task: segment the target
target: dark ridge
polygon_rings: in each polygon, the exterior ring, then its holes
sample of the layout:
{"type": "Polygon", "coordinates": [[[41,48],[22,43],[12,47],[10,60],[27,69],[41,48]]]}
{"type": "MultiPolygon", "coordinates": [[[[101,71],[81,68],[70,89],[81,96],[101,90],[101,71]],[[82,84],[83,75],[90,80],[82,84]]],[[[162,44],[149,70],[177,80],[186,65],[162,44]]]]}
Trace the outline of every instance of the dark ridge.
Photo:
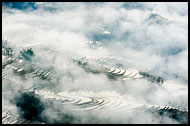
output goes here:
{"type": "Polygon", "coordinates": [[[40,99],[35,96],[34,96],[33,92],[28,92],[30,93],[23,93],[18,97],[16,99],[16,105],[19,109],[19,112],[21,116],[25,119],[33,121],[40,121],[40,122],[42,121],[41,116],[41,115],[45,108],[43,104],[40,99]]]}
{"type": "Polygon", "coordinates": [[[179,108],[170,108],[166,106],[167,107],[161,108],[155,108],[147,109],[147,111],[153,113],[154,115],[158,115],[163,118],[164,117],[168,117],[172,119],[177,121],[178,123],[183,124],[188,124],[188,111],[177,109],[179,108]]]}
{"type": "Polygon", "coordinates": [[[159,115],[164,116],[166,116],[178,121],[179,123],[186,124],[188,123],[188,112],[187,111],[183,111],[176,109],[161,109],[158,111],[159,115]]]}
{"type": "Polygon", "coordinates": [[[34,51],[33,53],[32,48],[26,50],[25,49],[22,51],[20,51],[21,57],[23,57],[25,60],[30,61],[31,61],[33,56],[34,56],[34,51]]]}

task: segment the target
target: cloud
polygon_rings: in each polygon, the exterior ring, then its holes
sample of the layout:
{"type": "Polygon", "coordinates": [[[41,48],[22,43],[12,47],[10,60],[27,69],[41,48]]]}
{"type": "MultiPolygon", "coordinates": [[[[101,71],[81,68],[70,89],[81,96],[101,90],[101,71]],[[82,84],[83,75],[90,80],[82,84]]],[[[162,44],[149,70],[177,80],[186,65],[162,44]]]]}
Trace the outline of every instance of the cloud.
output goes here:
{"type": "MultiPolygon", "coordinates": [[[[156,2],[152,3],[127,3],[123,2],[115,3],[110,2],[76,3],[69,2],[64,3],[54,2],[37,2],[33,5],[38,9],[31,9],[22,10],[4,7],[2,11],[2,37],[7,39],[12,45],[16,45],[14,49],[18,52],[23,48],[32,44],[40,44],[33,48],[36,57],[34,62],[46,66],[50,65],[56,70],[59,82],[53,91],[67,91],[90,90],[96,92],[100,92],[105,90],[118,92],[122,95],[129,95],[144,103],[160,104],[169,105],[170,98],[168,97],[168,92],[160,89],[154,90],[154,86],[149,86],[146,80],[139,80],[123,82],[119,81],[111,81],[103,74],[94,75],[86,72],[68,59],[73,55],[79,58],[85,57],[89,58],[108,57],[113,56],[116,60],[114,63],[120,63],[127,68],[133,68],[163,77],[166,81],[173,80],[178,80],[180,85],[185,85],[187,88],[188,74],[188,34],[188,6],[187,2],[181,3],[160,3],[156,2]],[[102,42],[102,48],[96,49],[89,48],[87,41],[102,42]],[[51,51],[48,53],[41,48],[47,48],[51,51]],[[181,82],[181,80],[186,80],[181,82]]],[[[181,102],[187,109],[187,95],[172,96],[172,99],[177,99],[178,101],[172,100],[172,105],[179,105],[181,102]],[[180,101],[181,96],[186,100],[180,101]]],[[[131,119],[134,115],[132,113],[128,120],[124,121],[124,119],[120,122],[127,123],[136,123],[146,122],[139,116],[138,120],[131,119]]],[[[44,83],[34,79],[32,77],[28,76],[27,84],[40,83],[44,83]]],[[[162,123],[157,120],[152,121],[150,118],[146,123],[162,123]]],[[[110,119],[114,119],[115,115],[109,115],[110,119]]],[[[11,71],[7,71],[7,74],[11,74],[11,71]]],[[[18,85],[25,82],[21,81],[18,85]]],[[[152,116],[144,114],[148,117],[152,116]]],[[[115,118],[117,121],[121,119],[115,118]]],[[[96,61],[93,58],[92,62],[96,61]]]]}

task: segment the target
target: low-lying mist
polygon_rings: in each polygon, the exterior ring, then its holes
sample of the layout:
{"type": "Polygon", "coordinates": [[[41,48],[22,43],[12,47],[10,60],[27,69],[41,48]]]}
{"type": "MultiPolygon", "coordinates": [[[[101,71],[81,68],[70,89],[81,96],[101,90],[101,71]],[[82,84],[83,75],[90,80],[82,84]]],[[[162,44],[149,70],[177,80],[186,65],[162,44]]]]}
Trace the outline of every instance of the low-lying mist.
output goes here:
{"type": "MultiPolygon", "coordinates": [[[[2,79],[4,74],[13,79],[3,79],[2,84],[2,110],[9,108],[15,115],[19,114],[22,118],[35,121],[41,121],[47,123],[145,123],[180,123],[172,118],[159,116],[153,113],[148,113],[137,108],[141,108],[145,105],[166,106],[188,110],[188,30],[188,3],[182,3],[103,3],[81,3],[37,2],[33,4],[37,9],[30,8],[23,10],[3,6],[2,13],[2,42],[3,46],[7,42],[7,46],[12,48],[17,56],[22,50],[31,48],[35,55],[30,62],[27,61],[29,67],[34,64],[38,69],[48,69],[52,70],[52,77],[54,80],[41,79],[29,74],[23,76],[15,75],[12,69],[2,67],[2,79]],[[138,71],[143,71],[163,78],[164,82],[161,86],[156,84],[151,83],[145,79],[131,79],[124,81],[120,79],[112,80],[103,72],[97,73],[89,72],[72,60],[86,60],[90,64],[92,68],[102,71],[103,67],[125,69],[134,69],[138,71]],[[73,104],[61,104],[61,97],[69,97],[64,101],[69,101],[69,99],[82,99],[77,102],[78,107],[73,104]],[[99,107],[87,105],[83,105],[83,99],[87,104],[89,99],[95,102],[99,107]],[[29,91],[33,91],[31,95],[25,94],[29,91]],[[88,108],[93,108],[93,111],[87,110],[84,110],[88,108]],[[32,105],[30,108],[24,107],[32,105]],[[51,100],[46,101],[47,97],[51,100]],[[102,100],[102,103],[98,103],[102,100]]],[[[2,55],[2,65],[5,59],[2,55]]]]}

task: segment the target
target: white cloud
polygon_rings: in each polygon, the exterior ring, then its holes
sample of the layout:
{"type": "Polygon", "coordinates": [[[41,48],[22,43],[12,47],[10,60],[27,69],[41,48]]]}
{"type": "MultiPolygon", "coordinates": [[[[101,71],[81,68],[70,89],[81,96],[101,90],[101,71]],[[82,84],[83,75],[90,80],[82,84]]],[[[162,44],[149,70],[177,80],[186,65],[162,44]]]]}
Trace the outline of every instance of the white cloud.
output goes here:
{"type": "MultiPolygon", "coordinates": [[[[148,87],[148,83],[141,81],[129,81],[129,84],[124,84],[128,89],[121,88],[122,82],[113,82],[107,79],[105,75],[96,75],[88,74],[68,60],[66,56],[69,52],[78,56],[94,57],[111,55],[116,57],[123,58],[122,63],[127,67],[132,67],[144,71],[148,71],[163,77],[166,79],[176,79],[172,76],[176,74],[186,80],[188,80],[188,47],[187,49],[188,41],[188,22],[188,8],[187,3],[136,3],[127,6],[130,8],[125,8],[125,3],[76,3],[38,2],[35,4],[38,10],[28,11],[23,11],[12,9],[3,9],[2,27],[2,36],[7,38],[12,43],[16,45],[23,45],[39,43],[60,53],[61,54],[49,59],[60,75],[60,84],[57,88],[57,90],[64,89],[70,91],[74,89],[100,91],[105,90],[115,90],[124,94],[131,95],[145,102],[159,103],[168,104],[169,97],[163,97],[169,94],[159,90],[151,95],[145,94],[153,87],[148,87]],[[86,39],[99,39],[103,44],[103,50],[92,50],[86,46],[86,39]],[[75,77],[75,81],[66,76],[62,77],[66,72],[70,72],[75,77]],[[154,19],[152,23],[149,19],[152,13],[162,16],[154,19]],[[156,101],[155,102],[155,97],[160,100],[156,101]],[[160,24],[155,21],[162,22],[160,24]],[[163,94],[159,96],[162,92],[163,94]]],[[[48,55],[41,52],[36,52],[38,57],[43,56],[48,59],[48,55]]],[[[153,121],[149,119],[147,123],[151,123],[153,121]]],[[[144,122],[139,118],[138,122],[144,122]]],[[[182,83],[182,85],[187,85],[187,83],[182,83]]],[[[131,121],[134,123],[135,119],[131,121]]]]}

